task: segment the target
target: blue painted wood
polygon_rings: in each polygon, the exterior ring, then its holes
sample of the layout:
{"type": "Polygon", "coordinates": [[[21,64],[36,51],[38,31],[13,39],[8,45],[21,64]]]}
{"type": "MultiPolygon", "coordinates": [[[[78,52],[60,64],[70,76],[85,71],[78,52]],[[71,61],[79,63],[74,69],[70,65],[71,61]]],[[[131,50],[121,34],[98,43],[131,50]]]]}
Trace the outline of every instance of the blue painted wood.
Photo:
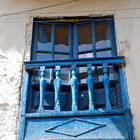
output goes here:
{"type": "Polygon", "coordinates": [[[128,96],[127,91],[127,87],[126,80],[123,68],[121,66],[119,70],[120,78],[120,82],[122,94],[122,96],[123,108],[127,110],[128,109],[130,108],[128,96]]]}
{"type": "Polygon", "coordinates": [[[73,40],[72,38],[73,30],[72,25],[70,23],[69,26],[69,46],[70,58],[73,58],[73,42],[72,44],[73,40]]]}
{"type": "Polygon", "coordinates": [[[105,92],[106,104],[106,110],[110,110],[111,108],[110,98],[109,89],[109,78],[108,74],[107,63],[104,63],[103,66],[103,75],[104,73],[103,79],[105,92]]]}
{"type": "Polygon", "coordinates": [[[70,82],[71,80],[71,85],[72,99],[72,111],[75,112],[77,111],[77,103],[78,99],[77,101],[78,97],[78,88],[77,90],[78,86],[78,80],[76,76],[76,66],[74,66],[76,65],[72,66],[71,71],[72,76],[70,82]]]}
{"type": "Polygon", "coordinates": [[[94,83],[92,75],[92,65],[90,64],[87,65],[88,70],[88,74],[87,81],[88,89],[89,103],[89,110],[92,110],[90,111],[94,110],[94,106],[93,93],[93,85],[94,83]]]}
{"type": "Polygon", "coordinates": [[[51,37],[52,49],[52,56],[54,60],[54,52],[55,48],[54,47],[55,35],[55,24],[52,24],[52,32],[51,37]]]}
{"type": "Polygon", "coordinates": [[[93,116],[76,118],[70,117],[50,118],[33,118],[27,119],[28,126],[27,127],[26,136],[26,140],[43,140],[54,139],[58,139],[65,140],[63,139],[78,140],[88,140],[114,140],[134,140],[128,130],[130,126],[129,127],[129,123],[125,116],[126,115],[115,115],[109,116],[111,115],[107,115],[105,116],[93,116]],[[91,131],[90,133],[86,133],[85,135],[78,136],[77,138],[63,135],[45,132],[47,130],[55,127],[54,131],[53,132],[64,134],[76,135],[81,134],[87,131],[88,131],[94,127],[94,128],[98,125],[105,125],[107,126],[91,131]],[[93,125],[85,123],[85,121],[91,122],[94,123],[93,125]],[[82,120],[82,122],[76,121],[76,119],[78,119],[82,120]],[[73,120],[72,122],[70,121],[73,120]]]}
{"type": "Polygon", "coordinates": [[[114,19],[111,19],[107,21],[108,23],[108,30],[109,34],[108,32],[111,43],[110,41],[111,44],[112,50],[112,56],[117,56],[117,52],[116,41],[115,33],[115,29],[114,25],[115,27],[114,23],[114,19]]]}
{"type": "Polygon", "coordinates": [[[61,110],[60,107],[60,90],[61,86],[60,73],[60,68],[58,65],[55,70],[55,75],[56,77],[54,81],[54,85],[55,95],[55,111],[60,111],[61,110]]]}
{"type": "Polygon", "coordinates": [[[39,113],[26,113],[26,118],[41,118],[39,117],[44,118],[42,117],[47,118],[51,118],[62,117],[66,117],[70,116],[74,117],[85,116],[97,116],[112,115],[125,115],[126,111],[127,110],[121,109],[113,109],[109,110],[99,110],[89,111],[91,110],[79,111],[75,112],[71,111],[65,111],[55,112],[56,111],[51,112],[45,111],[42,113],[37,112],[39,113]]]}
{"type": "Polygon", "coordinates": [[[95,58],[96,56],[96,51],[95,50],[96,48],[95,43],[96,45],[95,36],[95,31],[94,20],[92,19],[91,23],[91,27],[92,33],[91,31],[92,35],[92,42],[93,54],[95,58]]]}
{"type": "Polygon", "coordinates": [[[100,124],[96,123],[82,119],[79,119],[75,118],[67,121],[64,121],[60,124],[54,125],[56,126],[51,127],[44,131],[47,132],[57,134],[58,134],[62,135],[76,138],[77,137],[81,136],[85,134],[89,134],[88,133],[100,128],[107,126],[108,125],[100,124]],[[60,129],[63,128],[68,127],[69,129],[69,126],[72,122],[73,126],[75,125],[76,125],[75,129],[74,127],[71,129],[74,129],[75,132],[73,134],[70,128],[68,133],[65,128],[64,131],[62,130],[55,132],[57,131],[52,131],[58,128],[60,129]],[[82,130],[77,130],[78,126],[79,128],[80,129],[79,124],[79,123],[82,124],[86,124],[86,129],[85,127],[83,128],[82,129],[82,130]],[[88,129],[89,125],[92,125],[92,128],[88,129]],[[83,130],[84,129],[84,132],[83,130]]]}
{"type": "Polygon", "coordinates": [[[21,91],[20,106],[19,121],[18,128],[19,126],[18,133],[18,140],[24,140],[25,130],[25,125],[26,121],[25,123],[26,119],[25,121],[26,107],[26,102],[27,98],[28,86],[29,75],[25,70],[23,73],[22,84],[21,91]]]}
{"type": "Polygon", "coordinates": [[[32,45],[30,53],[31,58],[30,56],[30,60],[36,60],[36,51],[38,38],[37,35],[38,35],[39,25],[38,23],[33,23],[33,32],[32,41],[32,45]]]}
{"type": "Polygon", "coordinates": [[[73,29],[73,58],[78,58],[78,39],[77,26],[78,25],[74,24],[73,29]]]}
{"type": "Polygon", "coordinates": [[[36,68],[41,66],[45,66],[51,68],[51,67],[54,68],[57,64],[57,66],[68,67],[72,65],[83,66],[87,65],[88,63],[93,65],[94,66],[100,66],[104,63],[107,63],[108,65],[113,64],[120,64],[125,62],[124,57],[107,57],[103,58],[89,58],[73,59],[67,59],[67,63],[66,64],[66,60],[55,60],[39,61],[25,61],[24,63],[26,71],[28,69],[36,68]]]}
{"type": "Polygon", "coordinates": [[[39,112],[43,112],[44,108],[44,98],[46,86],[45,73],[45,67],[41,66],[43,67],[40,67],[40,95],[39,106],[38,110],[39,112]]]}
{"type": "MultiPolygon", "coordinates": [[[[126,119],[126,110],[122,109],[116,109],[111,108],[112,98],[110,104],[109,87],[109,80],[107,67],[110,65],[113,65],[118,68],[118,64],[124,63],[124,57],[97,58],[87,59],[76,59],[78,54],[87,52],[86,51],[78,53],[78,47],[77,24],[82,24],[85,22],[73,23],[56,23],[51,21],[52,22],[48,23],[52,25],[52,53],[54,58],[55,49],[54,47],[55,33],[55,24],[67,25],[71,25],[71,29],[69,29],[69,39],[70,53],[70,57],[75,59],[61,60],[56,60],[48,61],[46,57],[46,61],[37,61],[25,62],[25,67],[28,72],[33,69],[41,67],[40,69],[42,72],[40,80],[40,96],[39,107],[41,108],[39,112],[31,113],[27,113],[23,111],[20,116],[20,121],[21,125],[19,135],[19,140],[24,140],[24,132],[26,128],[27,140],[34,132],[35,136],[33,139],[40,139],[40,136],[47,139],[49,137],[48,132],[46,136],[44,133],[46,129],[47,125],[46,120],[47,121],[51,118],[49,125],[55,124],[57,119],[62,121],[69,116],[73,117],[86,116],[85,121],[89,115],[92,119],[95,115],[100,121],[101,122],[106,117],[107,126],[112,120],[112,116],[116,117],[118,114],[120,118],[124,117],[126,120],[131,121],[131,119],[126,119]],[[47,89],[51,90],[54,88],[55,94],[55,111],[43,110],[43,103],[46,85],[43,69],[47,68],[54,68],[57,66],[61,66],[62,68],[67,67],[71,67],[71,65],[76,65],[73,66],[71,71],[72,75],[71,80],[72,104],[72,111],[60,111],[60,89],[63,85],[61,87],[60,72],[57,68],[55,72],[56,77],[54,81],[54,87],[51,84],[52,89],[47,85],[47,89]],[[104,84],[106,99],[106,110],[98,110],[94,109],[93,94],[93,90],[96,85],[92,76],[91,65],[96,67],[97,66],[103,66],[103,81],[100,85],[97,81],[98,87],[103,88],[103,82],[104,84]],[[87,86],[79,85],[78,87],[78,80],[76,76],[76,67],[87,66],[88,63],[88,74],[87,81],[89,100],[89,110],[82,111],[77,109],[78,103],[77,99],[78,97],[78,90],[85,90],[87,86]],[[30,123],[34,124],[29,127],[30,123]],[[108,123],[108,118],[111,118],[108,123]]],[[[120,78],[120,82],[117,75],[116,84],[121,84],[121,88],[124,108],[127,109],[128,103],[128,99],[126,93],[127,92],[124,74],[122,70],[119,70],[120,78]]],[[[90,22],[92,30],[92,40],[94,57],[97,51],[103,51],[111,49],[109,48],[99,49],[95,48],[95,32],[94,25],[97,21],[92,18],[84,23],[90,22]]],[[[113,130],[121,132],[121,136],[123,136],[123,131],[127,132],[127,129],[122,127],[124,122],[120,121],[121,127],[121,130],[119,125],[117,125],[118,119],[115,119],[115,123],[111,123],[113,130]]],[[[32,86],[32,90],[39,90],[39,86],[32,86]]],[[[36,34],[34,38],[33,45],[36,41],[38,32],[35,32],[36,34]]],[[[35,46],[31,54],[37,53],[35,46]]],[[[111,36],[115,33],[110,29],[109,33],[111,36]]],[[[114,42],[114,35],[110,40],[114,42]]],[[[100,21],[106,22],[107,20],[100,19],[100,21]]],[[[39,52],[44,53],[51,53],[46,51],[39,52]]],[[[28,81],[25,85],[25,87],[28,87],[28,81]]],[[[101,139],[103,135],[104,130],[102,130],[101,139]]],[[[111,46],[116,46],[113,42],[111,46]]],[[[113,27],[109,25],[109,28],[115,28],[113,27]]],[[[25,89],[30,94],[29,90],[25,89]]],[[[66,52],[60,52],[64,54],[66,52]]],[[[33,60],[35,60],[35,54],[33,60]]],[[[109,133],[108,129],[106,133],[109,133]]],[[[91,139],[94,135],[91,135],[91,139]]],[[[116,49],[112,49],[113,51],[116,49]]],[[[29,81],[28,79],[25,80],[29,81]]],[[[88,135],[85,136],[88,137],[88,135]]],[[[29,96],[32,97],[34,96],[29,96]]],[[[26,103],[25,106],[26,108],[26,103]]],[[[112,106],[113,108],[113,103],[112,106]]],[[[25,110],[24,106],[23,107],[25,110]]],[[[88,129],[88,124],[87,127],[88,129]]],[[[110,133],[109,136],[110,138],[110,133]]]]}

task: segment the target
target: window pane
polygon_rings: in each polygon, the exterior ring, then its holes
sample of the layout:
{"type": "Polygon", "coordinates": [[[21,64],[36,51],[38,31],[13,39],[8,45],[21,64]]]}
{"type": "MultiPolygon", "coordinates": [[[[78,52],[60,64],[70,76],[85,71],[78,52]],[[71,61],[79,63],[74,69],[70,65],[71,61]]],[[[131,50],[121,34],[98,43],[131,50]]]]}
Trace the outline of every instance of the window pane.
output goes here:
{"type": "Polygon", "coordinates": [[[92,50],[92,39],[91,28],[91,24],[89,23],[85,24],[78,25],[78,52],[83,51],[92,50]]]}
{"type": "Polygon", "coordinates": [[[110,66],[109,69],[109,79],[111,80],[115,80],[115,71],[114,66],[110,66]]]}
{"type": "Polygon", "coordinates": [[[36,56],[36,60],[48,60],[52,59],[52,54],[41,53],[37,53],[36,56]]]}
{"type": "Polygon", "coordinates": [[[51,25],[39,25],[38,36],[37,46],[37,50],[41,50],[44,51],[48,50],[52,50],[51,35],[52,32],[51,25]]]}
{"type": "Polygon", "coordinates": [[[55,44],[54,48],[55,46],[55,51],[57,51],[68,52],[69,50],[69,45],[68,47],[69,40],[68,42],[69,38],[69,33],[68,26],[63,25],[65,26],[57,26],[56,24],[55,33],[55,44]]]}
{"type": "Polygon", "coordinates": [[[96,48],[99,49],[104,48],[111,47],[110,42],[110,40],[108,30],[108,24],[106,23],[96,23],[95,26],[95,32],[96,44],[96,48]]]}
{"type": "Polygon", "coordinates": [[[87,67],[79,67],[79,80],[80,84],[86,83],[87,81],[87,67]]]}
{"type": "Polygon", "coordinates": [[[111,57],[112,56],[111,51],[112,50],[107,50],[109,51],[104,51],[96,52],[96,57],[111,57]]]}
{"type": "Polygon", "coordinates": [[[62,85],[69,85],[70,83],[70,68],[61,68],[61,81],[62,85]]]}
{"type": "Polygon", "coordinates": [[[68,59],[69,57],[69,55],[57,54],[55,54],[54,57],[54,59],[60,60],[64,59],[68,59]]]}
{"type": "Polygon", "coordinates": [[[79,57],[80,58],[93,58],[93,53],[82,53],[84,54],[80,54],[79,57]]]}

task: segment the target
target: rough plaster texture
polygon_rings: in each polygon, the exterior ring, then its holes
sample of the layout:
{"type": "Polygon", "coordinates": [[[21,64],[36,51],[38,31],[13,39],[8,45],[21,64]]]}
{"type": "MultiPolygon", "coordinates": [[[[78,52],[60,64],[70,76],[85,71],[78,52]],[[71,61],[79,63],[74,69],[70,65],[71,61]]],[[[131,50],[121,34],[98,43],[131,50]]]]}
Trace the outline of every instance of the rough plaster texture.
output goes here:
{"type": "Polygon", "coordinates": [[[47,6],[54,5],[60,3],[67,2],[68,0],[31,0],[7,0],[1,1],[0,8],[0,140],[15,140],[17,137],[17,127],[19,107],[20,91],[22,71],[22,63],[24,59],[29,59],[30,49],[31,43],[32,17],[40,16],[40,17],[63,16],[89,16],[114,15],[115,21],[116,38],[117,44],[118,54],[126,56],[126,65],[125,69],[127,81],[128,91],[131,109],[133,117],[133,122],[135,130],[135,136],[136,140],[140,140],[140,111],[138,107],[140,99],[139,89],[140,65],[139,61],[140,51],[139,39],[140,35],[140,0],[79,0],[74,2],[48,8],[44,8],[47,6]],[[31,9],[35,10],[24,12],[31,9]],[[42,9],[37,9],[41,7],[45,7],[42,9]]]}

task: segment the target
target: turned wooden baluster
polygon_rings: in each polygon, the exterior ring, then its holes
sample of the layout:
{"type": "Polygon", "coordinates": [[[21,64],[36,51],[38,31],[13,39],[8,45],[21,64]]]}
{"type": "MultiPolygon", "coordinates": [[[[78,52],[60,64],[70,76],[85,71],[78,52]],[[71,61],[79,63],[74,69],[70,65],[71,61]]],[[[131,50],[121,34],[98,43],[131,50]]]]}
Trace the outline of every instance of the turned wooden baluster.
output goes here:
{"type": "Polygon", "coordinates": [[[89,103],[89,109],[90,111],[94,110],[94,106],[93,95],[93,85],[94,83],[92,75],[92,65],[90,64],[87,65],[88,73],[87,81],[88,89],[89,103]]]}
{"type": "Polygon", "coordinates": [[[104,87],[105,91],[106,105],[106,110],[110,110],[111,108],[110,98],[109,89],[109,78],[108,74],[107,63],[104,63],[103,66],[103,72],[104,76],[103,74],[104,87]]]}
{"type": "Polygon", "coordinates": [[[54,85],[55,95],[55,111],[60,111],[61,110],[60,107],[60,90],[61,86],[60,73],[60,68],[58,65],[55,70],[55,75],[56,77],[54,81],[54,85]]]}
{"type": "Polygon", "coordinates": [[[78,86],[78,80],[76,76],[76,66],[72,66],[71,71],[72,76],[70,82],[71,82],[71,86],[72,98],[72,111],[75,112],[77,111],[77,100],[78,88],[77,90],[78,86]]]}
{"type": "Polygon", "coordinates": [[[46,86],[45,73],[45,67],[43,66],[41,67],[40,68],[40,94],[39,107],[38,111],[41,112],[43,112],[44,108],[44,103],[43,105],[45,92],[46,86]]]}

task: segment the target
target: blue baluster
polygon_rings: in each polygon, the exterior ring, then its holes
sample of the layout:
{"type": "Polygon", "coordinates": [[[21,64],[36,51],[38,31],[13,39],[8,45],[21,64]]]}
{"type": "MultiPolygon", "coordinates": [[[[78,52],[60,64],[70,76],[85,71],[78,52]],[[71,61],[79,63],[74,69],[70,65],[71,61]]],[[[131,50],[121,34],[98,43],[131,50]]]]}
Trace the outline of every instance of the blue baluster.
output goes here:
{"type": "Polygon", "coordinates": [[[55,95],[55,111],[60,111],[61,110],[60,107],[60,90],[61,86],[60,73],[60,68],[58,65],[55,70],[55,75],[56,77],[54,81],[54,85],[55,95]]]}
{"type": "Polygon", "coordinates": [[[44,103],[43,105],[45,92],[46,86],[45,73],[45,67],[43,66],[41,67],[40,68],[40,94],[39,107],[38,111],[41,112],[43,112],[44,108],[44,103]]]}
{"type": "Polygon", "coordinates": [[[78,80],[76,76],[76,66],[72,66],[71,72],[72,76],[70,82],[71,82],[71,86],[72,98],[72,111],[75,112],[77,111],[77,100],[78,88],[77,90],[78,86],[78,80]]]}
{"type": "Polygon", "coordinates": [[[94,83],[92,75],[92,65],[90,64],[87,65],[88,73],[87,81],[88,89],[89,103],[89,109],[90,111],[94,110],[94,106],[93,95],[93,85],[94,83]]]}
{"type": "Polygon", "coordinates": [[[109,89],[109,78],[108,74],[107,63],[104,63],[103,66],[103,71],[104,77],[103,75],[104,86],[105,92],[106,106],[106,110],[110,110],[111,108],[110,98],[109,89]]]}

